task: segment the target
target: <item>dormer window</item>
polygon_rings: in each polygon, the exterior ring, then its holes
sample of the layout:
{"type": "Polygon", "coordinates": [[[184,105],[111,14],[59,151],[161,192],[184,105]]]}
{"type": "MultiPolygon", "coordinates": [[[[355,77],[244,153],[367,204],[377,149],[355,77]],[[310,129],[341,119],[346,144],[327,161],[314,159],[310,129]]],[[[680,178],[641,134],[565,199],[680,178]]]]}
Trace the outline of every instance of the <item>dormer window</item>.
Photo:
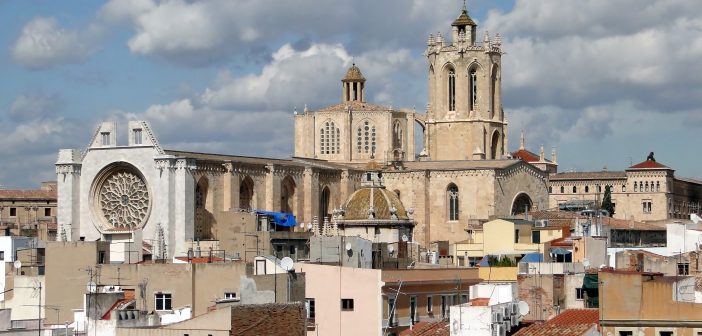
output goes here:
{"type": "Polygon", "coordinates": [[[110,144],[110,133],[108,132],[102,132],[101,135],[101,142],[102,146],[109,146],[110,144]]]}
{"type": "Polygon", "coordinates": [[[141,145],[142,143],[142,129],[134,129],[133,132],[133,143],[136,145],[141,145]]]}

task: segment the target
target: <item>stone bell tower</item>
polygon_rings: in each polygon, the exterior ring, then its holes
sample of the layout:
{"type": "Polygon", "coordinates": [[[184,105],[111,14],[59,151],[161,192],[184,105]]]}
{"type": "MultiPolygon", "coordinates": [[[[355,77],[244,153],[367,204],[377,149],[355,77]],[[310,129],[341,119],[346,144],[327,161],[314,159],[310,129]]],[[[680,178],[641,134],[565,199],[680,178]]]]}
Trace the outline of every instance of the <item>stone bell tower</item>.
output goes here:
{"type": "Polygon", "coordinates": [[[428,61],[428,90],[429,94],[426,127],[426,140],[425,151],[431,160],[465,160],[498,159],[506,153],[507,123],[504,117],[501,100],[501,57],[503,53],[499,33],[493,38],[485,31],[482,44],[476,43],[477,25],[470,17],[464,3],[461,13],[452,24],[451,41],[446,41],[441,33],[429,36],[426,54],[428,61]]]}

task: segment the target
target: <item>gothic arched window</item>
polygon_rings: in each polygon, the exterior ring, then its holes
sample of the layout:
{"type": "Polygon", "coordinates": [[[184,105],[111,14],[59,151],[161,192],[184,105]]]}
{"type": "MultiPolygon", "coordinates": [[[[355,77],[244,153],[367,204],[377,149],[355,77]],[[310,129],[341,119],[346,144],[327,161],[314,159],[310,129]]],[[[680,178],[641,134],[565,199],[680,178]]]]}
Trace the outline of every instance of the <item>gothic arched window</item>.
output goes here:
{"type": "Polygon", "coordinates": [[[585,186],[585,193],[588,193],[589,191],[589,186],[585,186]]]}
{"type": "Polygon", "coordinates": [[[656,192],[660,192],[660,182],[656,182],[656,192]]]}
{"type": "Polygon", "coordinates": [[[563,194],[564,192],[564,186],[561,186],[560,189],[560,193],[563,194]]]}
{"type": "Polygon", "coordinates": [[[396,120],[393,127],[393,147],[396,148],[402,148],[403,140],[403,132],[402,127],[399,121],[396,120]]]}
{"type": "Polygon", "coordinates": [[[477,73],[475,68],[474,68],[469,71],[469,110],[475,110],[475,109],[477,105],[478,87],[477,80],[477,73]]]}
{"type": "Polygon", "coordinates": [[[455,111],[455,72],[453,69],[449,69],[448,74],[448,110],[451,111],[455,111]]]}
{"type": "Polygon", "coordinates": [[[490,96],[490,102],[491,106],[490,109],[491,112],[489,117],[493,118],[497,112],[498,108],[498,104],[496,96],[498,81],[498,68],[496,64],[493,68],[491,75],[490,96]]]}
{"type": "Polygon", "coordinates": [[[635,181],[634,183],[634,192],[637,192],[638,190],[638,185],[635,181]]]}
{"type": "Polygon", "coordinates": [[[452,183],[447,188],[448,213],[448,219],[451,221],[457,221],[459,218],[459,191],[456,185],[452,183]]]}
{"type": "Polygon", "coordinates": [[[645,191],[648,192],[649,190],[649,184],[648,182],[649,181],[645,182],[645,191]]]}

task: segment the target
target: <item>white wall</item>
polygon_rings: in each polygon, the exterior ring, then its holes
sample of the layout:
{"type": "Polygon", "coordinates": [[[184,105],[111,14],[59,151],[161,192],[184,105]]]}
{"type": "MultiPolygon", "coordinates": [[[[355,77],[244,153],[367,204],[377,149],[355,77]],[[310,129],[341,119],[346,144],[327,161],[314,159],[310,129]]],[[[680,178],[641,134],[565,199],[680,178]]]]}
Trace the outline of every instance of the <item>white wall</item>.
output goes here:
{"type": "Polygon", "coordinates": [[[668,255],[672,255],[692,251],[696,251],[698,244],[702,244],[702,231],[694,230],[690,229],[697,226],[692,225],[688,225],[681,223],[671,223],[666,225],[667,235],[667,243],[668,255]]]}

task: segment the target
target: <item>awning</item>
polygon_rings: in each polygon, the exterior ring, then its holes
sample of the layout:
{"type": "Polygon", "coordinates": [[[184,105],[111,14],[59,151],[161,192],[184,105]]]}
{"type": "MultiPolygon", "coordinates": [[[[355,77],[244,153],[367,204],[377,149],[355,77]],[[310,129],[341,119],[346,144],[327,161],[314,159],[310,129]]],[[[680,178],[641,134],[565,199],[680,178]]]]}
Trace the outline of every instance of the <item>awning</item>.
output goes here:
{"type": "Polygon", "coordinates": [[[550,254],[561,255],[571,254],[572,252],[568,250],[560,248],[555,248],[550,250],[550,254]]]}
{"type": "Polygon", "coordinates": [[[258,214],[267,215],[272,217],[276,225],[288,227],[293,227],[297,226],[296,219],[292,213],[274,212],[268,211],[256,210],[255,212],[258,214]]]}
{"type": "Polygon", "coordinates": [[[527,253],[529,254],[525,254],[523,258],[519,261],[522,262],[544,262],[544,259],[543,254],[539,253],[527,253]]]}

